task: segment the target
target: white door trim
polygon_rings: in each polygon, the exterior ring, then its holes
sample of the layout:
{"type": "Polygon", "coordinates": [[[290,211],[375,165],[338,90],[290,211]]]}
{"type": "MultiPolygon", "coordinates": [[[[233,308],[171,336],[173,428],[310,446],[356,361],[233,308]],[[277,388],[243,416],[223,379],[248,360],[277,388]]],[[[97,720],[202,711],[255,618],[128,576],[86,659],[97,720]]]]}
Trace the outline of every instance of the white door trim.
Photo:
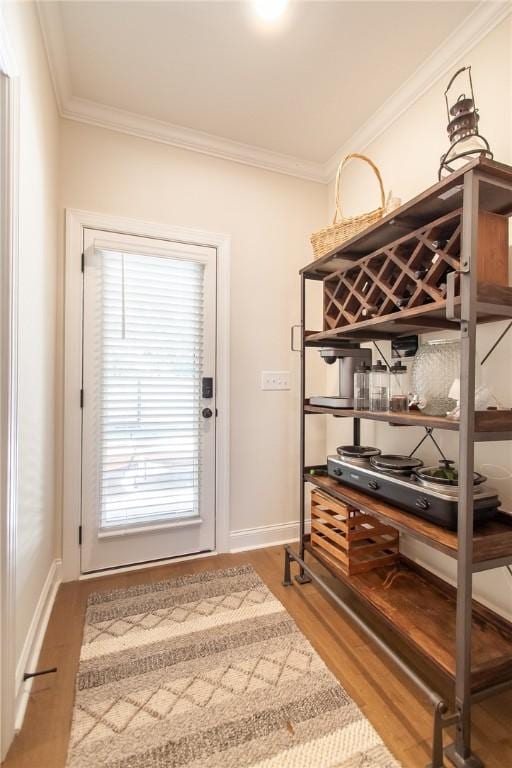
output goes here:
{"type": "Polygon", "coordinates": [[[17,488],[17,442],[18,430],[17,389],[18,367],[17,363],[18,331],[18,234],[19,82],[15,64],[3,20],[0,15],[0,74],[2,81],[0,92],[2,121],[0,132],[0,354],[0,589],[0,761],[4,759],[15,732],[16,681],[15,636],[17,488]]]}
{"type": "Polygon", "coordinates": [[[80,523],[81,485],[81,420],[80,397],[82,362],[82,284],[81,259],[84,229],[95,229],[109,232],[175,241],[213,247],[217,249],[217,401],[218,415],[216,429],[216,552],[229,551],[229,428],[230,264],[230,237],[226,235],[84,211],[68,209],[66,213],[64,348],[64,462],[63,485],[63,582],[80,578],[80,550],[78,540],[78,530],[80,523]]]}

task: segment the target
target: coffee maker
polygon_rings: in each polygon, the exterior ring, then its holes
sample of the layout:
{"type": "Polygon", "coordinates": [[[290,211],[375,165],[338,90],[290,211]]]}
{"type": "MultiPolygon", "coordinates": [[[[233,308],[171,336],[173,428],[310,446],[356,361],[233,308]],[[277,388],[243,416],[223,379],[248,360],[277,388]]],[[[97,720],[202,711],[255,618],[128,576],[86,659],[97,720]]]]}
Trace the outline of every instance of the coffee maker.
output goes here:
{"type": "Polygon", "coordinates": [[[332,365],[338,362],[338,396],[314,396],[309,399],[310,405],[338,408],[345,408],[352,409],[354,405],[354,371],[357,365],[364,363],[371,366],[372,358],[371,349],[364,349],[348,343],[344,347],[334,348],[322,348],[319,353],[327,365],[332,365]]]}

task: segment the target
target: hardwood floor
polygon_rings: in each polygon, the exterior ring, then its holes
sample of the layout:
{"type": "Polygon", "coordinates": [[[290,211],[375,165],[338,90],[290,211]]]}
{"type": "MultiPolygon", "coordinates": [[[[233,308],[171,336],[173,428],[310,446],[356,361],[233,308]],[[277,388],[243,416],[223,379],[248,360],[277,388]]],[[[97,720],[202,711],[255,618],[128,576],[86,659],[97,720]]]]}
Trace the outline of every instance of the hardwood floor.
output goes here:
{"type": "MultiPolygon", "coordinates": [[[[46,635],[39,664],[40,668],[58,666],[58,673],[35,679],[23,728],[15,740],[4,764],[4,768],[64,768],[73,706],[75,676],[77,669],[86,601],[89,592],[168,578],[175,575],[225,567],[249,562],[284,605],[325,662],[375,727],[389,748],[406,768],[423,768],[428,762],[432,720],[430,708],[419,696],[417,691],[390,662],[386,661],[366,637],[343,618],[339,610],[312,584],[287,588],[282,587],[282,547],[275,547],[248,552],[204,558],[91,580],[62,584],[59,590],[46,635]]],[[[488,768],[512,768],[512,691],[486,701],[474,708],[474,747],[488,768]]],[[[342,586],[332,580],[332,584],[349,599],[342,586]]],[[[318,566],[324,577],[326,572],[318,566]]]]}

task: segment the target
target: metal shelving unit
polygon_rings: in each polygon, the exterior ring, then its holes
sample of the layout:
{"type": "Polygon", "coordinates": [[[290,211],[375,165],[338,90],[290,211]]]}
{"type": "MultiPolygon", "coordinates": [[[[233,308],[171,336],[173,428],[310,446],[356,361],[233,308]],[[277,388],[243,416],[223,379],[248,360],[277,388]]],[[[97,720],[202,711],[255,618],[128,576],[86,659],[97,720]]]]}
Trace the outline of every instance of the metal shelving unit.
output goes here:
{"type": "MultiPolygon", "coordinates": [[[[476,324],[512,318],[512,288],[483,283],[477,254],[482,251],[481,213],[512,217],[512,167],[481,158],[471,162],[330,253],[301,270],[301,322],[300,509],[300,540],[298,550],[286,545],[284,556],[284,585],[291,586],[291,563],[299,565],[298,584],[312,581],[322,588],[353,622],[371,637],[376,645],[387,655],[433,704],[432,768],[442,768],[444,756],[457,768],[480,768],[484,764],[471,749],[471,708],[474,703],[512,686],[512,624],[472,601],[472,573],[512,564],[512,528],[510,518],[505,515],[473,532],[473,497],[474,441],[512,440],[512,413],[505,411],[474,413],[476,324]],[[397,422],[397,416],[346,411],[312,406],[305,400],[306,350],[310,347],[334,346],[348,341],[363,342],[429,332],[437,328],[459,330],[461,343],[461,405],[459,422],[408,413],[398,417],[401,423],[459,431],[459,471],[458,532],[454,534],[321,476],[309,477],[305,463],[306,417],[322,413],[353,420],[354,444],[360,443],[360,418],[397,422]],[[407,631],[408,623],[415,620],[407,600],[395,608],[395,619],[378,604],[378,580],[372,572],[351,578],[331,566],[310,546],[305,528],[305,482],[311,481],[324,492],[352,504],[457,560],[457,588],[451,594],[453,617],[447,616],[448,624],[453,624],[453,638],[446,626],[439,627],[439,634],[448,633],[446,646],[438,645],[407,631]],[[390,244],[442,217],[448,217],[460,209],[460,263],[448,280],[446,295],[428,304],[403,309],[396,307],[383,316],[327,328],[320,332],[306,331],[306,281],[327,281],[339,270],[380,250],[385,252],[390,244]],[[316,558],[381,618],[385,619],[421,656],[442,667],[453,687],[453,707],[358,615],[309,564],[309,557],[316,558]],[[472,637],[483,625],[489,647],[490,663],[473,652],[476,668],[472,666],[472,637]],[[443,748],[443,729],[455,724],[455,742],[443,748]],[[499,639],[494,646],[493,631],[499,639]],[[477,627],[472,620],[478,614],[477,627]]],[[[435,601],[438,594],[448,594],[450,587],[411,563],[403,563],[414,583],[435,601]]]]}

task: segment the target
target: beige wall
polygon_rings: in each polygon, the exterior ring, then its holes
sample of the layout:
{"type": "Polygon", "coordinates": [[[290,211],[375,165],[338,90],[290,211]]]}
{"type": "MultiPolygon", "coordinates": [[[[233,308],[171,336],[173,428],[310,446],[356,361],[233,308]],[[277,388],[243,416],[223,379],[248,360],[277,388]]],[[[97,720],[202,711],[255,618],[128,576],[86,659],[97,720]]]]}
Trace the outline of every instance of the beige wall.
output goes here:
{"type": "MultiPolygon", "coordinates": [[[[437,181],[437,171],[441,154],[447,149],[446,120],[443,92],[449,79],[448,75],[437,83],[375,141],[364,150],[377,164],[381,170],[386,188],[405,201],[437,181]]],[[[459,66],[471,64],[477,105],[481,115],[481,132],[488,138],[496,160],[512,164],[512,20],[510,16],[461,61],[453,65],[453,73],[459,66]]],[[[482,369],[484,379],[506,406],[512,406],[512,331],[482,369]]],[[[373,180],[364,166],[352,162],[343,178],[344,199],[348,215],[375,207],[377,199],[373,180]]],[[[415,428],[392,428],[368,421],[362,427],[362,441],[371,445],[375,444],[387,451],[410,452],[422,436],[422,431],[415,428]]],[[[512,615],[512,577],[503,568],[496,572],[475,576],[475,593],[507,615],[512,615]]],[[[508,468],[508,473],[512,472],[512,447],[507,443],[476,445],[476,465],[486,474],[499,473],[490,464],[508,468]]],[[[416,543],[403,540],[403,547],[407,552],[449,578],[455,575],[454,562],[416,543]]],[[[328,451],[332,452],[343,440],[350,441],[350,429],[339,420],[328,421],[328,451]]],[[[503,323],[479,327],[477,347],[481,357],[504,327],[503,323]]],[[[436,436],[444,451],[453,458],[457,458],[457,437],[439,430],[436,436]]],[[[512,511],[512,479],[491,481],[498,488],[505,507],[512,511]]],[[[421,459],[437,461],[436,452],[429,446],[420,453],[421,459]]],[[[329,187],[329,214],[332,206],[333,185],[329,187]]],[[[424,338],[438,338],[446,334],[435,333],[424,338]]],[[[390,345],[382,344],[386,356],[390,345]]]]}
{"type": "MultiPolygon", "coordinates": [[[[73,208],[230,234],[232,241],[231,266],[231,509],[230,530],[237,530],[289,522],[297,519],[298,413],[298,356],[291,353],[289,343],[290,325],[299,321],[299,268],[310,260],[309,233],[324,223],[326,186],[209,157],[138,138],[65,120],[62,125],[61,208],[73,208]],[[261,370],[291,370],[293,387],[290,392],[265,392],[260,389],[261,370]]],[[[317,424],[323,449],[322,425],[317,424]]]]}
{"type": "Polygon", "coordinates": [[[58,521],[55,502],[54,421],[56,413],[55,404],[57,224],[57,201],[59,120],[36,11],[33,3],[7,4],[4,8],[8,32],[17,64],[20,82],[20,175],[19,198],[20,233],[19,271],[19,481],[16,577],[16,659],[20,657],[42,589],[56,554],[56,529],[58,521]]]}

